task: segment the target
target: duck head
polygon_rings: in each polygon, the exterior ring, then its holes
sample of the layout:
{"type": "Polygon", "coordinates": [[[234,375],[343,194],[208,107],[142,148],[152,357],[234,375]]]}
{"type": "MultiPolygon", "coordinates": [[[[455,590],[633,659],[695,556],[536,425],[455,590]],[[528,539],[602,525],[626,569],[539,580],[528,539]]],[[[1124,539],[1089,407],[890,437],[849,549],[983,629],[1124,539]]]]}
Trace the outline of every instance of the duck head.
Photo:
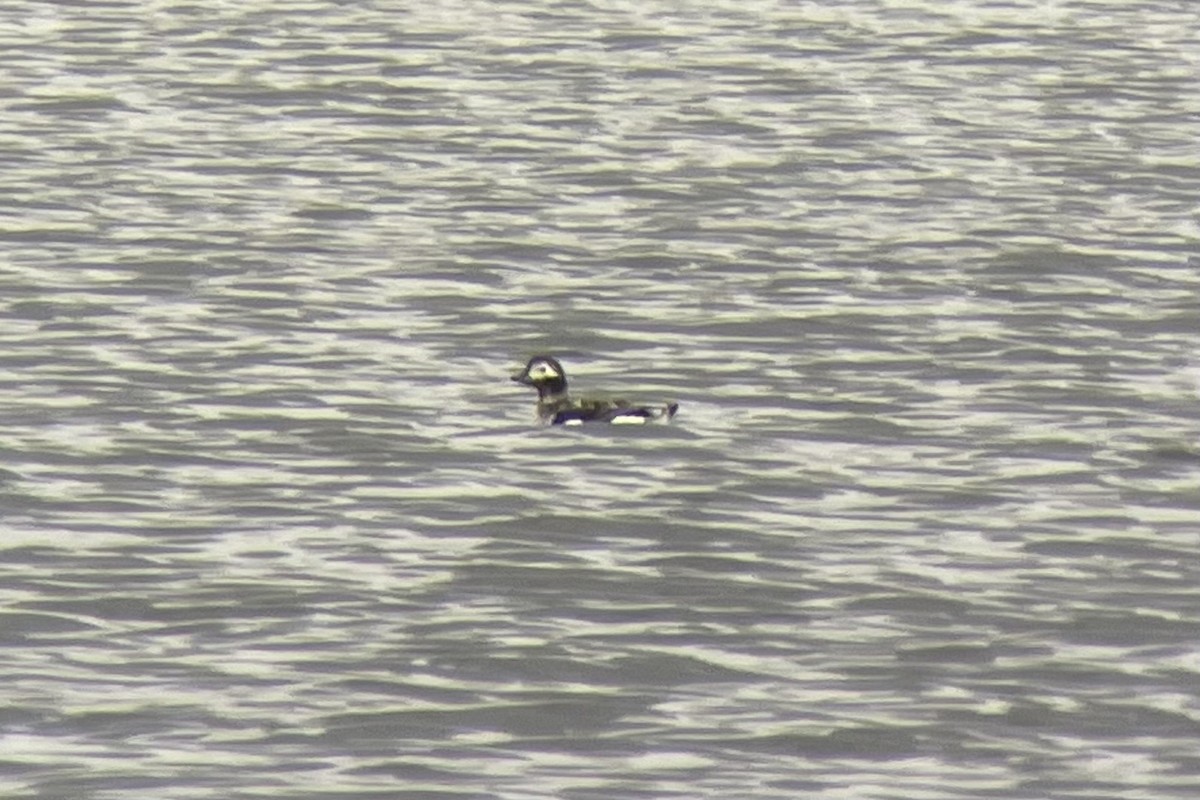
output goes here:
{"type": "Polygon", "coordinates": [[[539,395],[539,400],[543,400],[553,396],[565,394],[567,390],[567,381],[565,372],[561,365],[554,357],[539,355],[530,359],[522,370],[511,377],[513,381],[536,388],[539,395]]]}

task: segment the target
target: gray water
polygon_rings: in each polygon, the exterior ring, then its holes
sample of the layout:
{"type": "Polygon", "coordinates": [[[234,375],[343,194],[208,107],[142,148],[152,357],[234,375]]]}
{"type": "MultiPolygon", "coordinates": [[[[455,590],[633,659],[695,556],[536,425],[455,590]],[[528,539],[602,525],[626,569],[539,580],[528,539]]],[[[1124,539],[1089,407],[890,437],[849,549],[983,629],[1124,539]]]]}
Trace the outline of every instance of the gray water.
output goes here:
{"type": "Polygon", "coordinates": [[[1200,8],[1182,0],[747,2],[12,2],[0,11],[0,796],[7,798],[439,798],[1194,799],[1200,785],[1200,8]],[[534,352],[558,354],[577,387],[682,403],[671,427],[546,429],[533,426],[533,396],[507,376],[534,352]]]}

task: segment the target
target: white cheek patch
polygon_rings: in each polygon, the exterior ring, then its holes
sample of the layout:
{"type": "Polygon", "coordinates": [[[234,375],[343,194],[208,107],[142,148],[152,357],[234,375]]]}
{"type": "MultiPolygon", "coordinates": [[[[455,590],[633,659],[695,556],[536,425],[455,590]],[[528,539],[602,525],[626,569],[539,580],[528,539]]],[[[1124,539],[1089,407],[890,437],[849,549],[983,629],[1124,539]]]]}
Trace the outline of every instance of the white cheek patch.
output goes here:
{"type": "Polygon", "coordinates": [[[645,424],[648,418],[637,415],[628,414],[626,415],[620,415],[616,416],[611,419],[611,424],[645,424]]]}
{"type": "Polygon", "coordinates": [[[544,363],[539,363],[529,370],[530,377],[536,379],[553,379],[559,377],[559,373],[552,367],[548,364],[544,363]]]}

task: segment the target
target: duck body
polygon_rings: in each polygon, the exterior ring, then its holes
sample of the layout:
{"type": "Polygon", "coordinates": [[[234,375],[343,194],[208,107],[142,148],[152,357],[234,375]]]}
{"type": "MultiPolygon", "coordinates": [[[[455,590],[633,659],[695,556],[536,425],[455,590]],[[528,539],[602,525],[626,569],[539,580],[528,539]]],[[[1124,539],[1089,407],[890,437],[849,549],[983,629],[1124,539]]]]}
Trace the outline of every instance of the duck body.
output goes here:
{"type": "Polygon", "coordinates": [[[538,392],[537,417],[545,425],[575,425],[593,422],[616,424],[643,424],[654,421],[668,421],[676,412],[679,404],[672,402],[644,405],[631,403],[619,398],[580,397],[574,399],[568,392],[565,371],[556,358],[542,355],[531,358],[522,370],[511,377],[513,381],[535,388],[538,392]]]}

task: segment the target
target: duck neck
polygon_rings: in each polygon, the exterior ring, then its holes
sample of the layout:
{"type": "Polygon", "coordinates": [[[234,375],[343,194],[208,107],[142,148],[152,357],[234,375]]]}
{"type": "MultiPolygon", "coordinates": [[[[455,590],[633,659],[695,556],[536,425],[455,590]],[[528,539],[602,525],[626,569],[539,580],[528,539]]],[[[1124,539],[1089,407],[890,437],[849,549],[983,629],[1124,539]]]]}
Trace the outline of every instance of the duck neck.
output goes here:
{"type": "Polygon", "coordinates": [[[564,401],[568,399],[567,386],[565,379],[560,379],[537,385],[539,403],[556,403],[564,401]]]}
{"type": "Polygon", "coordinates": [[[558,391],[553,391],[544,386],[539,388],[538,406],[542,408],[566,406],[570,405],[570,399],[565,387],[558,391]]]}

